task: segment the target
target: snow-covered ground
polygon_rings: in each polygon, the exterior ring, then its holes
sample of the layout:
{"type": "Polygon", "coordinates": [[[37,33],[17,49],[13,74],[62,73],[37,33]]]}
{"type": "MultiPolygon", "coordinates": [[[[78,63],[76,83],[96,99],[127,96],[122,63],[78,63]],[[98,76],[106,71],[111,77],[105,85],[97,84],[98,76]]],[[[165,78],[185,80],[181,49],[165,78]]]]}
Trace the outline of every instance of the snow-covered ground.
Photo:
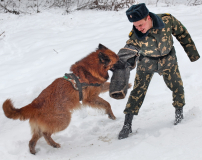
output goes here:
{"type": "MultiPolygon", "coordinates": [[[[18,120],[12,120],[5,117],[2,108],[0,112],[0,160],[84,160],[130,160],[134,159],[139,160],[202,160],[202,111],[201,107],[202,101],[202,78],[201,71],[202,67],[201,58],[192,64],[177,40],[175,40],[175,44],[180,70],[184,85],[186,104],[184,108],[184,120],[177,126],[173,126],[174,116],[174,109],[172,106],[172,93],[165,85],[162,76],[155,74],[152,80],[142,107],[138,116],[134,117],[132,128],[134,132],[126,139],[118,140],[117,136],[123,125],[124,119],[123,111],[131,89],[129,90],[126,98],[122,100],[116,100],[109,97],[109,92],[100,96],[109,102],[117,119],[113,121],[109,119],[102,111],[94,110],[90,108],[84,108],[73,113],[71,123],[67,129],[52,136],[55,141],[61,144],[61,148],[57,149],[50,147],[42,137],[38,142],[36,147],[37,155],[29,154],[28,143],[31,138],[31,134],[28,121],[23,122],[18,120]]],[[[125,44],[132,26],[128,21],[124,10],[118,12],[90,11],[83,11],[73,12],[67,15],[59,10],[51,10],[37,14],[20,16],[9,14],[0,14],[0,34],[6,32],[0,36],[0,105],[9,97],[14,101],[14,105],[19,108],[29,103],[45,88],[55,79],[64,75],[64,73],[69,73],[70,66],[77,61],[91,52],[101,43],[117,53],[125,44]]],[[[184,24],[192,36],[199,52],[202,53],[202,6],[194,6],[190,7],[182,5],[177,6],[163,7],[148,6],[150,11],[156,13],[171,13],[184,24]]],[[[136,70],[131,71],[130,83],[133,83],[136,70]]]]}

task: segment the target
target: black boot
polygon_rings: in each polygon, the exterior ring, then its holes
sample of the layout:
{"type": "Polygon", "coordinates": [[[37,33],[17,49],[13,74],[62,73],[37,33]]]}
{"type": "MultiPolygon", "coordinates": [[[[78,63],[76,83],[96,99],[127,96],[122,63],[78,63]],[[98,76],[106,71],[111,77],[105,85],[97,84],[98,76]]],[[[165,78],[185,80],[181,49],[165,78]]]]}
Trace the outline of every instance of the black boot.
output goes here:
{"type": "Polygon", "coordinates": [[[132,128],[131,128],[133,116],[134,115],[130,113],[125,115],[125,120],[124,125],[118,136],[118,139],[123,139],[128,137],[129,133],[132,133],[132,128]]]}
{"type": "Polygon", "coordinates": [[[177,108],[175,111],[175,118],[174,125],[176,125],[181,122],[181,121],[183,118],[183,108],[177,108]]]}

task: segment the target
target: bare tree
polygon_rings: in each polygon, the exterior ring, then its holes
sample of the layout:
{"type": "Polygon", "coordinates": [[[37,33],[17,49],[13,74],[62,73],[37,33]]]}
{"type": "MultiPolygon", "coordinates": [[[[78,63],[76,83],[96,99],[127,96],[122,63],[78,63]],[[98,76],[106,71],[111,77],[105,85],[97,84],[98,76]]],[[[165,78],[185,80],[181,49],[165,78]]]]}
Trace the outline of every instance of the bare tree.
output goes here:
{"type": "Polygon", "coordinates": [[[4,11],[6,13],[20,14],[19,11],[16,10],[17,6],[16,8],[17,5],[16,4],[17,0],[15,3],[13,0],[6,0],[8,1],[2,0],[4,1],[1,0],[0,6],[4,11]]]}
{"type": "Polygon", "coordinates": [[[192,6],[201,5],[202,3],[202,1],[200,0],[190,0],[188,4],[189,5],[194,5],[192,6]]]}
{"type": "Polygon", "coordinates": [[[159,0],[156,0],[156,8],[157,6],[157,2],[158,4],[159,0]]]}
{"type": "MultiPolygon", "coordinates": [[[[51,8],[60,8],[65,10],[65,14],[75,10],[91,9],[98,10],[119,11],[120,9],[127,8],[136,3],[139,2],[141,3],[142,0],[0,0],[0,12],[11,13],[16,14],[20,14],[24,13],[25,14],[29,13],[30,14],[34,12],[34,13],[38,13],[42,11],[43,10],[51,8]]],[[[156,7],[159,2],[161,2],[167,4],[167,6],[170,6],[170,4],[174,4],[181,3],[188,5],[198,5],[202,4],[202,0],[147,0],[145,4],[156,4],[156,7]]]]}
{"type": "Polygon", "coordinates": [[[88,1],[81,1],[78,3],[77,10],[85,9],[89,9],[104,10],[112,10],[117,11],[123,8],[127,8],[131,6],[131,5],[135,3],[135,0],[90,0],[88,1]]]}

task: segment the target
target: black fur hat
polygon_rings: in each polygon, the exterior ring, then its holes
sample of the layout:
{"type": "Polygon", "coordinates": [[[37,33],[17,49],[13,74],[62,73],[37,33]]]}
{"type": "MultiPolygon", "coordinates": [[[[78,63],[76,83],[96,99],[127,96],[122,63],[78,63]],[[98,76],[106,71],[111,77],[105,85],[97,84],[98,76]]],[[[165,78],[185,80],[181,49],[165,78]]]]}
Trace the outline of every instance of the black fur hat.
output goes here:
{"type": "Polygon", "coordinates": [[[126,12],[126,14],[130,22],[135,22],[140,20],[146,17],[149,13],[149,11],[146,6],[145,3],[139,3],[141,4],[134,5],[129,8],[126,12]]]}

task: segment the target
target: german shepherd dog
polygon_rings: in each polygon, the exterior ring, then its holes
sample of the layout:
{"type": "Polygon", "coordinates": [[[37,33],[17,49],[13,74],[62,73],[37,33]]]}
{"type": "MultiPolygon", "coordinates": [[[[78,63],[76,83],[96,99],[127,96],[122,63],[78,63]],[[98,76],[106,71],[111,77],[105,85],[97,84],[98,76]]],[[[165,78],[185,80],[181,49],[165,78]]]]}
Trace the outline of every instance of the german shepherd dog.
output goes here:
{"type": "MultiPolygon", "coordinates": [[[[19,109],[15,108],[12,103],[11,99],[7,99],[3,104],[4,115],[5,114],[7,118],[25,120],[29,119],[30,124],[32,132],[32,137],[29,143],[29,148],[31,153],[34,154],[36,153],[35,148],[37,141],[43,136],[48,144],[56,148],[60,148],[60,144],[56,143],[51,137],[52,134],[63,130],[67,128],[70,122],[71,118],[71,112],[76,109],[78,109],[82,106],[79,100],[79,92],[73,88],[72,84],[68,81],[63,78],[58,78],[52,82],[49,86],[42,91],[36,99],[35,99],[29,104],[19,109]]],[[[83,97],[82,101],[83,105],[87,105],[99,109],[104,109],[109,118],[114,120],[116,118],[112,112],[110,104],[106,101],[99,97],[99,94],[108,90],[109,88],[109,84],[107,81],[108,77],[108,70],[112,68],[114,64],[118,61],[118,56],[112,51],[107,48],[101,44],[99,44],[98,48],[87,56],[79,61],[72,65],[70,69],[79,79],[81,83],[93,84],[97,83],[101,86],[89,86],[85,87],[82,91],[83,97]]]]}

